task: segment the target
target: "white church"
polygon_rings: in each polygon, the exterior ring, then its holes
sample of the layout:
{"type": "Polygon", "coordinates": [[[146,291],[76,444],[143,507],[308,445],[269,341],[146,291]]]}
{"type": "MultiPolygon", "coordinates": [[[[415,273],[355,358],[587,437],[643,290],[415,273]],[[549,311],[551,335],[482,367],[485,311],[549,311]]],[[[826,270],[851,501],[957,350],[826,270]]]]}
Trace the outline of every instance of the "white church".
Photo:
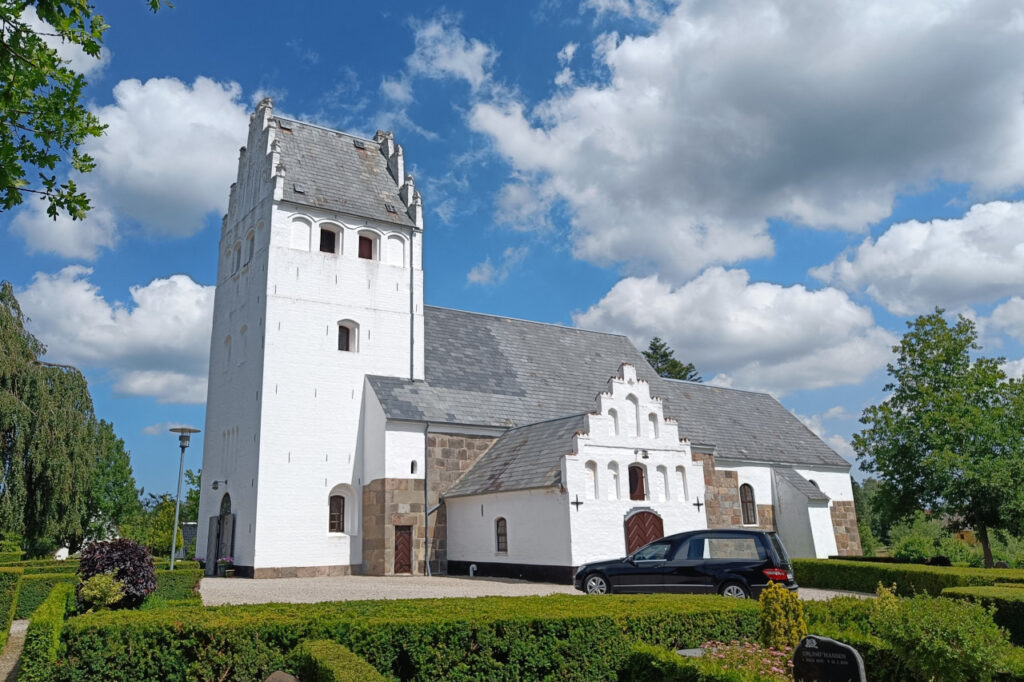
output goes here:
{"type": "Polygon", "coordinates": [[[861,553],[848,464],[770,395],[660,378],[624,336],[423,305],[424,218],[421,197],[404,167],[403,149],[387,131],[366,139],[274,115],[271,101],[263,100],[254,113],[222,226],[210,361],[197,550],[212,568],[217,558],[231,556],[238,575],[256,578],[323,575],[470,574],[570,582],[576,565],[621,556],[662,535],[700,528],[749,527],[778,530],[793,557],[861,553]]]}

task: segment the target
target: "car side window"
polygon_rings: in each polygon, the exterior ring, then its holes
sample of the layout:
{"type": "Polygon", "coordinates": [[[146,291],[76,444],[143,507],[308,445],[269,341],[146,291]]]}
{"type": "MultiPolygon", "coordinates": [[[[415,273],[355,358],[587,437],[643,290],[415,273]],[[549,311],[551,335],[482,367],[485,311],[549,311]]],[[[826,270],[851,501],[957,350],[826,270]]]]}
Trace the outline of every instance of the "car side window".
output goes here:
{"type": "Polygon", "coordinates": [[[757,538],[753,536],[737,536],[708,537],[703,553],[705,559],[720,560],[764,560],[768,558],[767,553],[762,543],[758,542],[757,538]]]}
{"type": "Polygon", "coordinates": [[[672,543],[670,541],[653,543],[636,551],[632,557],[634,561],[644,561],[665,560],[667,556],[672,543]]]}

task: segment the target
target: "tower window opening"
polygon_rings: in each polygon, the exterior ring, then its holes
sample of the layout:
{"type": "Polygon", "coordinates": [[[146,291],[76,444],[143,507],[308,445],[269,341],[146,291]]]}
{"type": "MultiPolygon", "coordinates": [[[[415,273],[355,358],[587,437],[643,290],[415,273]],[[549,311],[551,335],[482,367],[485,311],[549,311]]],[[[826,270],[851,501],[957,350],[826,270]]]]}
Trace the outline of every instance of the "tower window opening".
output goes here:
{"type": "Polygon", "coordinates": [[[374,259],[373,249],[374,245],[374,240],[369,237],[361,235],[359,237],[358,258],[372,260],[374,259]]]}
{"type": "Polygon", "coordinates": [[[338,351],[351,351],[351,338],[350,329],[343,325],[338,327],[338,351]]]}
{"type": "Polygon", "coordinates": [[[337,252],[337,234],[335,231],[325,228],[321,228],[320,233],[320,252],[329,253],[333,254],[337,252]]]}

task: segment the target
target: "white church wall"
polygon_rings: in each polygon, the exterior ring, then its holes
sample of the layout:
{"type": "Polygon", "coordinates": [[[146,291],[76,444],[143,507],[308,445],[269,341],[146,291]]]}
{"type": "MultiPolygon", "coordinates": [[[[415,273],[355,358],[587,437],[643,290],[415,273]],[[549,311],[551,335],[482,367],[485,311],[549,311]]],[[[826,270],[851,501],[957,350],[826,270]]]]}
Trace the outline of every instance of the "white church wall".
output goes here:
{"type": "Polygon", "coordinates": [[[814,558],[827,558],[831,555],[837,554],[837,546],[829,506],[823,503],[811,505],[808,509],[808,514],[814,546],[814,558]]]}
{"type": "Polygon", "coordinates": [[[424,470],[425,438],[424,430],[421,424],[401,422],[391,422],[386,425],[385,451],[387,455],[384,459],[385,469],[383,477],[401,479],[422,479],[424,470]],[[416,466],[413,472],[413,462],[416,466]]]}
{"type": "Polygon", "coordinates": [[[552,488],[453,498],[446,500],[448,531],[448,561],[454,561],[563,566],[571,565],[568,499],[556,489],[552,488]],[[507,520],[507,553],[498,552],[496,546],[495,523],[499,517],[507,520]]]}
{"type": "Polygon", "coordinates": [[[832,502],[853,501],[853,495],[851,479],[848,471],[838,471],[831,469],[806,469],[796,468],[796,472],[806,479],[816,482],[820,490],[829,497],[832,502]]]}
{"type": "Polygon", "coordinates": [[[382,405],[374,392],[364,379],[363,400],[363,417],[361,421],[362,435],[362,448],[363,477],[366,482],[380,479],[385,477],[385,433],[387,421],[382,405]]]}

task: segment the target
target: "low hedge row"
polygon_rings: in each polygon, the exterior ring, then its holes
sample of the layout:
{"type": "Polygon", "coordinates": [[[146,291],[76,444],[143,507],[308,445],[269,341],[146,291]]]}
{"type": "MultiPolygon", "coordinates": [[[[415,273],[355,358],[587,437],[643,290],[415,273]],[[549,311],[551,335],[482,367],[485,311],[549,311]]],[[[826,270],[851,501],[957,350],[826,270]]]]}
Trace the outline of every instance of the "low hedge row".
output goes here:
{"type": "Polygon", "coordinates": [[[792,563],[797,582],[804,587],[873,592],[879,583],[887,586],[896,583],[898,595],[909,596],[915,593],[926,593],[933,596],[939,596],[944,588],[978,586],[1017,582],[1024,583],[1024,569],[989,569],[927,566],[916,564],[888,564],[858,561],[806,559],[793,559],[792,563]]]}
{"type": "MultiPolygon", "coordinates": [[[[0,568],[13,567],[22,568],[26,574],[37,573],[77,572],[80,562],[76,559],[59,560],[47,559],[40,559],[36,560],[0,562],[0,568]]],[[[199,569],[199,562],[190,560],[180,560],[175,562],[175,570],[182,569],[199,569]]],[[[169,570],[169,560],[164,558],[154,558],[154,568],[158,570],[169,570]]]]}
{"type": "Polygon", "coordinates": [[[14,616],[22,573],[19,569],[13,568],[11,569],[0,569],[0,651],[6,643],[14,616]]]}
{"type": "MultiPolygon", "coordinates": [[[[77,574],[64,572],[60,573],[27,574],[22,577],[14,617],[18,619],[28,619],[48,595],[55,585],[63,583],[76,584],[77,574]]],[[[200,598],[195,588],[203,573],[200,569],[177,569],[173,571],[157,571],[157,590],[149,597],[164,602],[190,600],[198,601],[200,598]]]]}
{"type": "Polygon", "coordinates": [[[384,682],[388,679],[382,675],[372,666],[343,645],[327,640],[306,641],[298,646],[291,656],[292,666],[303,682],[384,682]]]}
{"type": "Polygon", "coordinates": [[[1024,646],[1024,585],[1011,585],[945,588],[942,592],[942,596],[976,602],[986,607],[995,606],[994,621],[1008,631],[1012,643],[1018,646],[1024,646]]]}
{"type": "Polygon", "coordinates": [[[156,574],[157,580],[157,588],[151,596],[168,601],[199,600],[199,596],[196,590],[197,584],[203,576],[203,571],[197,568],[181,569],[177,568],[173,571],[158,570],[156,574]]]}
{"type": "Polygon", "coordinates": [[[62,628],[69,604],[74,598],[74,585],[70,583],[62,583],[55,586],[47,597],[32,615],[26,634],[24,647],[22,652],[18,679],[24,682],[47,682],[52,679],[53,670],[57,662],[62,628]]]}
{"type": "Polygon", "coordinates": [[[613,680],[632,643],[641,642],[664,647],[696,647],[708,639],[728,640],[756,636],[758,625],[757,603],[704,596],[660,595],[611,595],[594,600],[570,595],[537,597],[372,601],[314,604],[271,604],[206,608],[184,607],[147,611],[120,611],[89,614],[68,620],[63,631],[64,654],[54,669],[53,680],[262,680],[273,670],[288,666],[288,654],[303,640],[327,639],[343,644],[382,673],[402,679],[540,679],[548,677],[613,680]]]}
{"type": "Polygon", "coordinates": [[[0,564],[3,564],[11,562],[19,562],[24,554],[21,550],[17,551],[0,551],[0,564]]]}
{"type": "Polygon", "coordinates": [[[639,643],[631,648],[621,669],[618,678],[619,682],[648,682],[653,679],[662,682],[758,682],[769,679],[751,672],[716,669],[700,664],[697,659],[683,657],[673,650],[639,643]]]}

